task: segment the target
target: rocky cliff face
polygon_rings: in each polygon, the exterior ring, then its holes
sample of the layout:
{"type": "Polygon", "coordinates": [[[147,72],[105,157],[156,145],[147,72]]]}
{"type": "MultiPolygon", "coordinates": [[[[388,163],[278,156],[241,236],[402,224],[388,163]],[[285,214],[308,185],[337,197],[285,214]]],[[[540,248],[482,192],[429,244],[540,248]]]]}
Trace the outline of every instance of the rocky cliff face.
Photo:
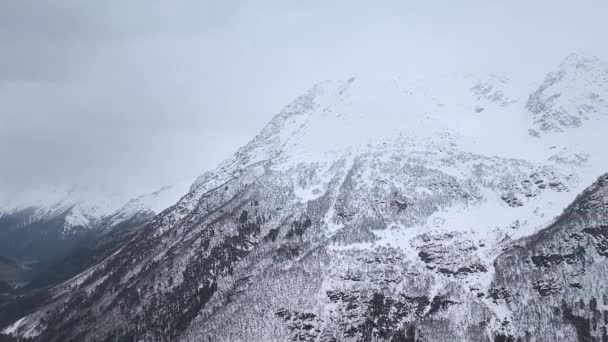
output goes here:
{"type": "Polygon", "coordinates": [[[608,286],[606,280],[608,273],[608,175],[604,175],[576,199],[552,225],[538,233],[522,240],[510,247],[495,261],[496,274],[490,291],[499,291],[502,295],[496,298],[496,304],[504,308],[501,327],[505,335],[526,340],[533,336],[543,336],[543,340],[594,341],[608,341],[608,286]]]}
{"type": "Polygon", "coordinates": [[[592,316],[601,309],[600,286],[586,293],[593,280],[604,279],[602,206],[586,204],[587,212],[576,217],[596,217],[595,225],[580,226],[563,246],[557,232],[567,231],[568,213],[584,203],[604,203],[604,180],[583,193],[558,220],[553,220],[588,184],[604,159],[583,143],[573,150],[567,139],[560,146],[527,136],[529,119],[521,98],[511,94],[506,78],[494,77],[484,80],[459,79],[443,91],[391,80],[358,78],[318,84],[279,113],[261,133],[218,168],[201,176],[179,202],[159,215],[120,251],[53,290],[54,301],[8,327],[4,333],[45,341],[164,340],[203,341],[537,341],[571,336],[580,340],[602,337],[602,324],[593,327],[592,316]],[[568,293],[584,293],[585,306],[595,297],[595,309],[583,312],[573,307],[568,293]],[[586,261],[586,273],[572,276],[581,258],[594,258],[594,269],[586,261]],[[579,332],[584,319],[590,319],[590,329],[579,332]],[[554,326],[553,335],[543,333],[554,326]],[[548,308],[557,305],[559,314],[548,308]]]}

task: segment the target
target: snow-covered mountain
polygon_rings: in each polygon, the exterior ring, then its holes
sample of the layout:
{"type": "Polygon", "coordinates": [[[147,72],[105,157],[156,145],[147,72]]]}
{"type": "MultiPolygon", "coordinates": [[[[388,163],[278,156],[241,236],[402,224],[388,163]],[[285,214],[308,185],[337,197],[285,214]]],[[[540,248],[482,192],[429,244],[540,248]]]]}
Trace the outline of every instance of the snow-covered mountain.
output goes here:
{"type": "Polygon", "coordinates": [[[75,229],[90,229],[95,227],[103,217],[111,214],[122,200],[119,196],[107,194],[100,190],[90,187],[64,186],[43,187],[30,192],[6,195],[0,206],[0,215],[5,217],[22,211],[31,211],[31,215],[21,225],[26,225],[32,222],[51,220],[62,215],[66,216],[63,234],[75,233],[75,229]]]}
{"type": "Polygon", "coordinates": [[[0,203],[0,248],[6,256],[30,259],[43,259],[57,255],[62,255],[92,234],[98,234],[123,222],[134,220],[138,222],[150,218],[172,204],[188,192],[189,182],[181,182],[173,186],[166,186],[154,192],[126,201],[124,195],[120,196],[106,193],[93,187],[78,187],[58,186],[40,189],[32,193],[25,193],[9,196],[0,203]]]}
{"type": "MultiPolygon", "coordinates": [[[[602,89],[603,68],[581,68],[571,55],[557,68],[567,75],[554,82],[539,74],[540,89],[529,91],[503,76],[478,77],[469,75],[410,80],[406,77],[385,78],[367,75],[320,83],[285,107],[257,136],[217,168],[199,177],[178,203],[161,213],[120,251],[53,290],[54,301],[7,327],[4,333],[46,341],[108,340],[259,341],[568,341],[588,341],[605,336],[606,325],[596,316],[607,306],[598,299],[605,288],[604,228],[608,206],[604,177],[588,188],[608,167],[604,150],[608,114],[601,105],[593,108],[593,125],[561,125],[559,134],[529,134],[539,129],[539,113],[550,113],[552,123],[574,106],[583,106],[581,94],[602,89]],[[577,262],[594,265],[573,281],[565,272],[577,262]],[[593,299],[596,303],[588,313],[574,308],[580,298],[586,306],[593,299]],[[569,254],[576,244],[584,247],[583,260],[569,254]],[[560,91],[559,101],[545,101],[553,91],[560,91]],[[560,246],[558,234],[574,240],[560,246]],[[560,266],[543,275],[544,267],[560,266]],[[516,278],[525,271],[532,275],[524,279],[516,278]],[[534,105],[535,98],[546,105],[534,105]]],[[[608,97],[607,90],[594,99],[608,97]]]]}
{"type": "Polygon", "coordinates": [[[172,205],[189,191],[192,181],[183,181],[172,186],[165,186],[156,191],[132,199],[115,211],[110,215],[106,217],[107,221],[105,225],[110,227],[138,216],[144,216],[151,217],[161,212],[172,205]]]}
{"type": "Polygon", "coordinates": [[[534,115],[534,124],[533,135],[548,132],[562,132],[569,128],[578,127],[584,124],[594,125],[597,121],[605,121],[605,117],[608,113],[608,71],[608,64],[598,59],[572,54],[565,59],[558,68],[547,76],[541,85],[529,98],[526,106],[534,115]]]}

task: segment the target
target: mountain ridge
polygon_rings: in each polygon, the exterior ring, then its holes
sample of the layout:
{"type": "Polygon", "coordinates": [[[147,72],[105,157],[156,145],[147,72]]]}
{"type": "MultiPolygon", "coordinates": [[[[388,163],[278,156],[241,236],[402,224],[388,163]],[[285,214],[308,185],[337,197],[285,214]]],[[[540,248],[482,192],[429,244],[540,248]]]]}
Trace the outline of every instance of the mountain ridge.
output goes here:
{"type": "MultiPolygon", "coordinates": [[[[542,228],[559,224],[562,212],[579,192],[579,199],[590,195],[583,191],[598,174],[606,172],[596,141],[605,141],[600,132],[583,141],[575,140],[580,126],[563,132],[559,145],[553,136],[530,137],[528,131],[535,120],[525,108],[525,98],[514,101],[503,87],[507,79],[495,78],[488,82],[468,81],[461,87],[446,86],[449,97],[441,97],[423,88],[406,88],[394,80],[361,81],[360,76],[345,81],[320,83],[288,105],[255,138],[217,168],[198,177],[185,197],[158,215],[118,252],[53,290],[56,300],[5,329],[6,334],[52,341],[116,339],[120,338],[190,340],[343,341],[423,341],[458,340],[505,341],[528,336],[546,317],[528,323],[517,320],[510,312],[530,314],[514,295],[516,286],[508,280],[510,268],[527,266],[503,264],[522,239],[544,236],[542,228]]],[[[563,310],[557,332],[580,339],[601,334],[600,328],[577,333],[570,323],[579,312],[563,310]]],[[[525,295],[551,293],[551,285],[532,278],[525,295]]],[[[544,264],[554,259],[528,258],[544,264]]],[[[602,237],[583,240],[590,245],[602,237]]],[[[604,260],[591,253],[598,265],[604,260]]]]}
{"type": "Polygon", "coordinates": [[[13,203],[6,203],[0,215],[0,232],[5,252],[10,256],[30,260],[54,258],[54,255],[63,255],[68,251],[77,246],[90,235],[101,234],[105,230],[124,222],[134,219],[142,221],[148,219],[166,208],[188,191],[189,182],[182,182],[170,187],[164,187],[152,193],[139,196],[121,205],[111,204],[111,198],[103,196],[78,194],[74,189],[64,191],[56,190],[53,196],[46,199],[36,201],[28,200],[17,201],[13,203]],[[41,253],[36,254],[36,249],[41,249],[41,253]],[[18,254],[18,250],[25,252],[18,254]]]}

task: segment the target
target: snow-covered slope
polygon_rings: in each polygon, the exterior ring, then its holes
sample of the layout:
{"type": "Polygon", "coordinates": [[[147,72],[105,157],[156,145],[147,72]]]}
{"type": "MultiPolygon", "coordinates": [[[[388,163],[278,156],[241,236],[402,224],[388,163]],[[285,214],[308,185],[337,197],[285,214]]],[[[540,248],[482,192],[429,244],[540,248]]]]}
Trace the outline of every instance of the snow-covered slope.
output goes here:
{"type": "Polygon", "coordinates": [[[599,121],[604,121],[608,115],[608,64],[596,58],[590,58],[576,54],[572,54],[565,59],[557,69],[549,74],[537,90],[529,97],[526,107],[534,116],[534,129],[531,134],[538,134],[550,132],[560,132],[586,124],[593,125],[599,121]]]}
{"type": "MultiPolygon", "coordinates": [[[[527,108],[529,93],[503,76],[476,77],[471,75],[411,80],[404,76],[387,79],[371,75],[358,75],[345,80],[320,82],[281,111],[254,139],[216,169],[201,175],[178,203],[159,215],[119,252],[54,290],[56,301],[10,326],[5,332],[51,341],[119,339],[128,336],[139,340],[230,341],[504,341],[523,335],[538,323],[513,320],[509,310],[498,298],[505,293],[496,287],[497,260],[519,240],[535,234],[550,224],[597,176],[608,170],[602,149],[607,140],[602,131],[585,128],[566,130],[559,137],[528,134],[535,124],[535,117],[527,108]]],[[[567,60],[559,67],[578,74],[577,79],[595,80],[597,69],[579,70],[567,60]]],[[[569,322],[558,322],[556,328],[564,336],[572,336],[569,322]]]]}
{"type": "Polygon", "coordinates": [[[191,181],[183,181],[172,186],[165,186],[154,192],[137,197],[130,200],[125,204],[110,215],[107,218],[106,226],[110,227],[130,219],[139,215],[152,216],[161,212],[175,203],[188,192],[191,185],[191,181]]]}
{"type": "Polygon", "coordinates": [[[45,221],[53,219],[65,213],[64,234],[70,234],[74,228],[95,229],[106,227],[128,219],[143,212],[157,214],[176,202],[182,196],[187,193],[191,183],[186,180],[172,186],[165,186],[154,192],[131,199],[127,201],[124,195],[118,195],[105,193],[101,190],[88,187],[69,187],[65,186],[41,189],[33,193],[12,196],[1,204],[3,209],[0,216],[7,216],[13,213],[29,209],[33,210],[32,216],[28,218],[29,222],[45,221]]]}
{"type": "Polygon", "coordinates": [[[538,340],[547,341],[608,341],[608,218],[608,174],[605,174],[578,196],[575,200],[553,224],[538,233],[522,239],[505,250],[495,261],[496,273],[490,287],[492,304],[501,309],[501,319],[496,321],[496,329],[506,336],[521,339],[531,336],[539,336],[538,340]]]}
{"type": "Polygon", "coordinates": [[[11,194],[1,203],[2,211],[0,215],[5,216],[26,210],[31,208],[32,214],[23,225],[33,222],[48,221],[65,214],[64,234],[70,234],[73,229],[90,229],[95,227],[103,217],[109,215],[117,209],[117,203],[123,201],[119,196],[106,194],[98,189],[90,187],[55,186],[42,188],[28,193],[11,194]]]}

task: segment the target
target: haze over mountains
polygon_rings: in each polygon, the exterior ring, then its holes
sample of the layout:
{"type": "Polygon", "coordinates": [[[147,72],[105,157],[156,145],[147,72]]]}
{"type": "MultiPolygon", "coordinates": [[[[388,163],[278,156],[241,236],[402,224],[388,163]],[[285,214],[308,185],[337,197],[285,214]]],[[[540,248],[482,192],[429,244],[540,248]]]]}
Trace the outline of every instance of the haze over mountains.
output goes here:
{"type": "MultiPolygon", "coordinates": [[[[504,75],[452,75],[441,78],[386,77],[372,72],[318,84],[286,106],[248,143],[214,169],[200,176],[176,203],[144,224],[117,249],[69,280],[48,290],[44,301],[2,330],[13,337],[47,341],[162,340],[203,341],[596,341],[607,340],[606,238],[608,234],[608,160],[605,149],[608,127],[608,66],[597,58],[571,54],[552,70],[538,70],[536,86],[529,88],[504,75]]],[[[151,206],[142,197],[99,221],[123,221],[151,206]]],[[[60,218],[64,228],[74,221],[90,228],[94,216],[71,210],[60,218]]]]}
{"type": "Polygon", "coordinates": [[[35,194],[30,194],[24,199],[12,199],[3,204],[0,213],[0,248],[4,256],[31,261],[45,261],[49,258],[65,256],[71,247],[90,235],[100,233],[118,224],[129,221],[140,222],[153,216],[169,206],[187,192],[189,181],[170,187],[164,187],[152,193],[143,195],[121,203],[119,198],[106,195],[102,192],[84,188],[64,188],[43,189],[35,194]]]}
{"type": "Polygon", "coordinates": [[[608,9],[604,0],[482,2],[475,0],[462,0],[458,7],[446,0],[404,2],[385,0],[378,2],[343,0],[306,2],[270,0],[259,3],[231,0],[221,2],[188,0],[162,1],[151,5],[145,0],[132,0],[127,7],[122,1],[86,2],[58,0],[46,4],[34,1],[8,1],[0,4],[3,26],[0,35],[4,48],[0,58],[0,160],[0,197],[8,191],[14,193],[31,192],[42,185],[73,184],[103,184],[113,192],[131,189],[124,201],[211,169],[255,135],[290,99],[306,91],[312,84],[327,79],[339,80],[365,73],[376,73],[388,79],[400,74],[406,80],[457,71],[496,72],[527,88],[525,97],[537,89],[540,74],[551,69],[571,51],[581,51],[607,59],[608,52],[603,41],[608,34],[603,15],[608,9]]]}

